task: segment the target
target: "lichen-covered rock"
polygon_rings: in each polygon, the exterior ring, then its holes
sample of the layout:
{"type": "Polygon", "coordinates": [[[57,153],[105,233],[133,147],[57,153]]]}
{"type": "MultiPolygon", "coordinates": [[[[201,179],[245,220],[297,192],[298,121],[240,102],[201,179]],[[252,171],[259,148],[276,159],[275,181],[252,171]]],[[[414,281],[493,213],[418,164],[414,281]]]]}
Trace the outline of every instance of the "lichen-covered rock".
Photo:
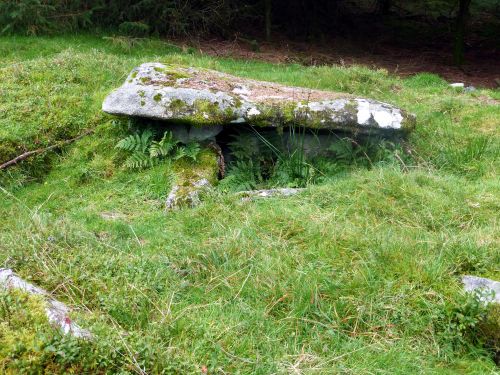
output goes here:
{"type": "Polygon", "coordinates": [[[247,123],[256,126],[267,126],[274,127],[293,124],[310,128],[349,131],[355,133],[398,133],[411,131],[415,125],[415,117],[392,105],[368,99],[333,92],[286,86],[274,83],[257,81],[233,76],[212,70],[166,65],[158,63],[147,63],[139,66],[132,71],[123,85],[108,96],[103,103],[103,110],[110,114],[142,117],[161,120],[178,120],[199,126],[210,125],[247,123]]]}

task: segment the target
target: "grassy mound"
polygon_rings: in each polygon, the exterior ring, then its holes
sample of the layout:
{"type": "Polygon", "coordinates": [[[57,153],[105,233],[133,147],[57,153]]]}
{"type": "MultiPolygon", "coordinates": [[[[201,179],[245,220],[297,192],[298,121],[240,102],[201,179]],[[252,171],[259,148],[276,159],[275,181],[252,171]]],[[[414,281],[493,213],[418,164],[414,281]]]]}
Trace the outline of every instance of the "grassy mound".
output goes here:
{"type": "Polygon", "coordinates": [[[2,295],[1,306],[12,305],[19,311],[30,312],[13,321],[4,306],[0,308],[0,369],[13,373],[24,371],[136,373],[195,373],[207,369],[209,373],[351,372],[356,373],[494,373],[491,337],[481,336],[484,309],[462,294],[459,278],[464,272],[499,279],[498,216],[500,209],[498,91],[480,90],[468,93],[451,88],[437,76],[423,74],[403,80],[380,71],[363,68],[280,66],[259,62],[220,60],[187,53],[158,41],[136,42],[135,46],[92,37],[62,37],[58,38],[1,38],[0,49],[0,161],[94,128],[96,132],[57,153],[46,154],[0,173],[0,263],[48,290],[53,290],[57,298],[77,308],[77,321],[98,336],[96,342],[84,343],[62,337],[36,314],[35,303],[22,296],[2,295]],[[231,195],[215,194],[195,209],[164,213],[164,202],[173,180],[168,162],[138,172],[123,169],[123,156],[113,147],[127,132],[126,122],[100,113],[103,96],[120,84],[134,65],[152,60],[214,68],[234,74],[295,85],[348,92],[390,102],[417,114],[418,128],[407,143],[413,162],[403,165],[399,159],[329,176],[321,185],[308,187],[304,195],[246,203],[231,195]],[[21,340],[8,339],[22,325],[21,340]]]}

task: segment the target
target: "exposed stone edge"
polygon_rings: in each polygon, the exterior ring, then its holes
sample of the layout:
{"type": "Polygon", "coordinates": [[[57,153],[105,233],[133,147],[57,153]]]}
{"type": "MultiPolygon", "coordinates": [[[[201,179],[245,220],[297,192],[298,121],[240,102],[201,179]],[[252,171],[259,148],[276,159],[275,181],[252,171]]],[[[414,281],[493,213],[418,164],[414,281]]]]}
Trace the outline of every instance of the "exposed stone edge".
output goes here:
{"type": "Polygon", "coordinates": [[[69,314],[71,310],[68,306],[63,303],[52,298],[48,292],[43,289],[32,284],[24,280],[18,276],[10,269],[0,268],[0,287],[12,289],[18,289],[32,295],[37,295],[42,297],[46,303],[45,312],[50,324],[60,329],[65,334],[69,334],[75,337],[89,340],[93,338],[92,334],[87,330],[83,329],[70,319],[69,314]]]}
{"type": "Polygon", "coordinates": [[[238,192],[237,195],[240,196],[243,201],[247,201],[256,198],[267,198],[279,196],[286,197],[295,195],[305,190],[304,188],[278,188],[274,189],[256,190],[238,192]]]}

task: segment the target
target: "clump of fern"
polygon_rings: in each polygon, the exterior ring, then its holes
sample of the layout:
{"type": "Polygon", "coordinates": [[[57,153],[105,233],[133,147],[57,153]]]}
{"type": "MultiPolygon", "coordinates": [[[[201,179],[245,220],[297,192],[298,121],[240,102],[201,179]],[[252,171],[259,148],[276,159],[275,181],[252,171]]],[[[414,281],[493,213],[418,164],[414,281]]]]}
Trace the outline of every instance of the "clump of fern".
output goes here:
{"type": "Polygon", "coordinates": [[[188,158],[196,162],[201,148],[197,142],[192,142],[185,145],[181,144],[173,135],[170,131],[165,131],[162,137],[159,141],[154,139],[154,133],[150,130],[146,130],[132,134],[120,140],[115,147],[130,154],[124,162],[125,167],[132,169],[138,169],[150,167],[163,160],[178,160],[182,158],[188,158]]]}
{"type": "Polygon", "coordinates": [[[230,191],[252,190],[261,188],[278,187],[304,187],[310,184],[319,183],[356,168],[371,168],[375,165],[382,163],[393,163],[406,168],[405,162],[400,155],[405,155],[396,145],[389,141],[378,139],[371,139],[357,140],[352,138],[333,135],[329,145],[321,155],[311,156],[307,154],[305,144],[307,133],[305,129],[293,125],[284,139],[278,132],[259,132],[253,128],[246,132],[241,132],[233,136],[232,141],[228,143],[232,160],[229,164],[227,176],[219,185],[223,190],[230,191]]]}

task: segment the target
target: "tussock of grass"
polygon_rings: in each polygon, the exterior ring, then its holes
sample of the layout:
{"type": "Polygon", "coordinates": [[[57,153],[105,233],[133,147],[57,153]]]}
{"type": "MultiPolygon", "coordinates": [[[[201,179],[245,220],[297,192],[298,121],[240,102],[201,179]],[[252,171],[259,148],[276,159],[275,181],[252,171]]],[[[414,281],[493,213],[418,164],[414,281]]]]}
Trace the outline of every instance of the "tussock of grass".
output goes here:
{"type": "MultiPolygon", "coordinates": [[[[56,347],[66,358],[30,348],[17,352],[11,343],[1,349],[3,370],[14,372],[33,368],[51,371],[165,372],[194,373],[206,365],[211,373],[356,372],[494,373],[493,353],[483,345],[475,324],[486,312],[462,294],[459,276],[468,273],[499,279],[498,222],[500,187],[498,176],[498,120],[500,112],[492,91],[458,92],[433,75],[421,75],[403,80],[364,68],[276,66],[265,63],[215,59],[182,53],[159,42],[146,42],[129,51],[102,39],[87,37],[47,38],[2,38],[4,47],[0,72],[0,155],[10,155],[77,134],[82,129],[95,128],[97,132],[62,151],[3,172],[0,205],[0,262],[80,309],[77,319],[100,339],[93,343],[80,343],[60,336],[43,322],[27,317],[23,335],[44,332],[40,347],[56,347]],[[198,208],[164,214],[163,203],[172,181],[166,164],[131,172],[121,167],[123,161],[113,145],[126,134],[126,125],[100,113],[100,103],[108,91],[120,84],[133,65],[152,60],[191,64],[289,84],[351,92],[391,102],[416,113],[420,124],[407,143],[414,161],[404,167],[397,161],[368,168],[355,168],[293,198],[243,202],[232,196],[214,195],[198,208]],[[33,359],[35,368],[20,360],[27,355],[33,359]],[[27,183],[34,175],[39,181],[27,183]]],[[[9,321],[2,312],[0,323],[0,342],[5,342],[9,321]]],[[[26,301],[21,299],[17,308],[23,311],[26,301]]]]}

